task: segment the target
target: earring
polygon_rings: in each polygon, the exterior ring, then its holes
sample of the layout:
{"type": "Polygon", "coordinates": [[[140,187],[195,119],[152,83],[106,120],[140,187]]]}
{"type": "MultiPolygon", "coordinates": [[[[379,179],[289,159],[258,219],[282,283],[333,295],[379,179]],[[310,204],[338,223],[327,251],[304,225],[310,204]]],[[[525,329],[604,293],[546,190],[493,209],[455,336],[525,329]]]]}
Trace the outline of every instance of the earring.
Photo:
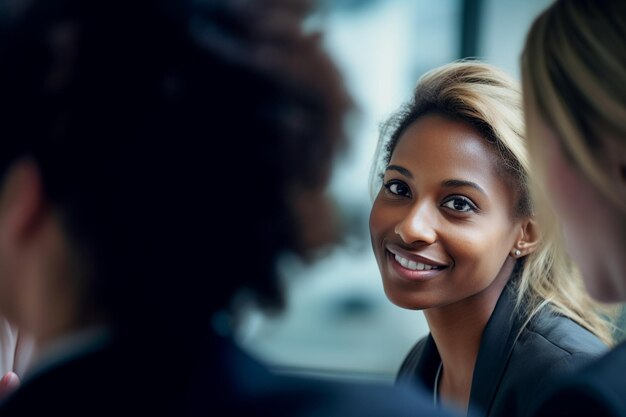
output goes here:
{"type": "Polygon", "coordinates": [[[519,249],[515,249],[514,254],[517,258],[518,257],[521,255],[521,251],[519,249]]]}

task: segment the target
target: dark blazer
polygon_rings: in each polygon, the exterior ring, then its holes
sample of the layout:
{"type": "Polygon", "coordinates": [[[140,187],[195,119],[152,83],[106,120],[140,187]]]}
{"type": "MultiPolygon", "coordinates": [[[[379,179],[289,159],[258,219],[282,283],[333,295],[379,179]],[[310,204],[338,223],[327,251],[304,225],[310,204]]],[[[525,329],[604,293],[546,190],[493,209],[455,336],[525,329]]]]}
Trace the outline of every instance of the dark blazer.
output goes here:
{"type": "Polygon", "coordinates": [[[588,416],[615,417],[626,416],[626,342],[623,342],[597,361],[584,368],[573,377],[564,379],[553,391],[549,393],[547,401],[543,403],[535,416],[588,416]]]}
{"type": "Polygon", "coordinates": [[[138,416],[307,416],[311,417],[354,416],[400,416],[453,417],[448,413],[433,408],[429,397],[406,389],[399,389],[390,384],[386,386],[322,381],[302,378],[281,376],[274,374],[227,339],[215,336],[211,341],[199,341],[197,345],[184,347],[168,353],[156,341],[131,347],[116,343],[76,356],[65,362],[25,380],[20,388],[0,404],[0,416],[138,416]]]}
{"type": "MultiPolygon", "coordinates": [[[[582,367],[605,352],[607,348],[601,341],[588,331],[571,320],[556,314],[548,308],[543,308],[525,327],[523,318],[515,309],[514,283],[510,281],[505,287],[487,324],[483,333],[474,371],[470,396],[470,408],[476,415],[516,417],[528,416],[542,394],[552,386],[555,379],[582,367]]],[[[441,360],[432,336],[429,334],[415,345],[402,364],[397,377],[397,385],[410,381],[419,381],[432,392],[436,374],[441,360]]]]}

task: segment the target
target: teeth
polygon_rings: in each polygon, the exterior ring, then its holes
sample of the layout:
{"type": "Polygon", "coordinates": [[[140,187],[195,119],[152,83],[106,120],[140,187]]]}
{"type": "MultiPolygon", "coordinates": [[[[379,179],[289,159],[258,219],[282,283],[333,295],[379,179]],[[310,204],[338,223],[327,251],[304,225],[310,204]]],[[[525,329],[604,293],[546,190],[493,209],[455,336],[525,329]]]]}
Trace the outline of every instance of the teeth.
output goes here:
{"type": "Polygon", "coordinates": [[[395,260],[399,263],[404,267],[411,270],[428,270],[435,269],[438,267],[434,266],[425,264],[406,259],[407,258],[400,257],[399,255],[395,255],[395,260]]]}

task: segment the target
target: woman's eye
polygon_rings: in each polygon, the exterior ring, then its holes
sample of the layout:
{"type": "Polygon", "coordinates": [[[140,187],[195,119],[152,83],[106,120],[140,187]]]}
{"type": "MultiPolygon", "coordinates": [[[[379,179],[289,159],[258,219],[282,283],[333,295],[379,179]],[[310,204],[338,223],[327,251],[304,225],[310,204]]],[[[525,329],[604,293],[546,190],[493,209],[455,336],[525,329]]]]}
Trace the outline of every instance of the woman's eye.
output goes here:
{"type": "Polygon", "coordinates": [[[385,188],[391,193],[395,195],[402,196],[408,196],[410,193],[409,187],[407,185],[400,181],[396,180],[391,180],[384,184],[385,188]]]}
{"type": "Polygon", "coordinates": [[[457,196],[449,199],[443,203],[443,207],[447,207],[448,208],[459,212],[463,212],[476,211],[477,207],[468,199],[464,197],[457,196]]]}

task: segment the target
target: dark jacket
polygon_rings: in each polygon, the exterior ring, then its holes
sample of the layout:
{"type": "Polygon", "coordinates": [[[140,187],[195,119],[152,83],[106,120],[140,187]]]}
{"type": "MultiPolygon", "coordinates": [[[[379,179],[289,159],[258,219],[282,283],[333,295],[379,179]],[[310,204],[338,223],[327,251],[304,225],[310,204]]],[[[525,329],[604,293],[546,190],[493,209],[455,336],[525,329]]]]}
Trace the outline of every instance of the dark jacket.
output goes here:
{"type": "Polygon", "coordinates": [[[573,377],[564,379],[553,391],[548,394],[548,399],[540,408],[535,416],[585,416],[616,417],[626,416],[626,342],[623,342],[597,361],[584,368],[573,377]]]}
{"type": "Polygon", "coordinates": [[[146,341],[144,346],[113,343],[98,349],[76,355],[62,363],[23,381],[19,389],[0,403],[0,416],[181,416],[274,416],[278,417],[297,416],[317,417],[348,416],[403,416],[448,417],[452,415],[433,408],[429,398],[399,387],[322,381],[276,375],[227,339],[218,336],[184,348],[175,346],[169,353],[155,341],[146,341]]]}
{"type": "MultiPolygon", "coordinates": [[[[524,320],[515,308],[514,283],[510,281],[504,289],[488,322],[483,333],[474,371],[470,396],[470,408],[476,415],[514,417],[528,416],[544,392],[550,389],[556,379],[582,367],[605,352],[607,348],[597,337],[571,320],[556,314],[548,308],[544,308],[524,327],[524,320]]],[[[402,364],[396,382],[401,384],[411,381],[419,381],[432,391],[435,378],[441,359],[433,339],[430,334],[415,345],[402,364]]]]}

